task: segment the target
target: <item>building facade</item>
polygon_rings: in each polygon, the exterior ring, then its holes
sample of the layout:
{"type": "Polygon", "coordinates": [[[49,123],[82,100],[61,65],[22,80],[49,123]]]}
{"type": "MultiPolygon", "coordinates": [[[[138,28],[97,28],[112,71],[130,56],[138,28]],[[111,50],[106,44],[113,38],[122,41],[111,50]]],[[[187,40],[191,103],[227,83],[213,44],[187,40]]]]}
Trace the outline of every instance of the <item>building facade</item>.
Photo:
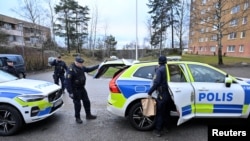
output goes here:
{"type": "Polygon", "coordinates": [[[190,53],[204,55],[218,55],[218,49],[221,47],[222,55],[227,56],[241,57],[245,57],[250,58],[250,0],[191,0],[190,17],[189,45],[188,43],[190,53]]]}
{"type": "Polygon", "coordinates": [[[0,33],[6,35],[7,39],[7,42],[1,42],[1,39],[0,42],[0,46],[9,46],[7,47],[21,46],[37,48],[41,48],[44,42],[48,40],[51,37],[50,28],[36,24],[10,17],[3,15],[0,14],[0,33]]]}

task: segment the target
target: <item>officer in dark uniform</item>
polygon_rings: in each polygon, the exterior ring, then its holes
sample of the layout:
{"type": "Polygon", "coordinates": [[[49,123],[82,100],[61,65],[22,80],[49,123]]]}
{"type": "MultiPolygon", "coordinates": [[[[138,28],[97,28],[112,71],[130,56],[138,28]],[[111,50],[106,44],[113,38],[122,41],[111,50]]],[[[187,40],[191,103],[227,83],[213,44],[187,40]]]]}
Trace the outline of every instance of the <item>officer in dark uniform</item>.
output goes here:
{"type": "Polygon", "coordinates": [[[70,66],[66,76],[65,82],[67,91],[68,91],[69,95],[73,100],[74,105],[76,122],[80,124],[82,123],[82,121],[80,117],[81,105],[81,101],[83,102],[83,106],[85,110],[86,115],[86,119],[96,119],[96,116],[91,114],[91,107],[89,98],[87,92],[85,88],[86,80],[85,72],[89,72],[93,71],[97,69],[99,65],[88,67],[83,66],[83,64],[84,60],[80,57],[76,57],[75,60],[75,62],[70,66]]]}
{"type": "MultiPolygon", "coordinates": [[[[167,76],[165,63],[166,65],[167,61],[167,60],[165,56],[160,56],[158,59],[158,61],[159,65],[157,69],[153,80],[153,84],[148,92],[149,97],[151,97],[152,94],[155,90],[158,91],[158,95],[156,101],[157,105],[156,118],[155,129],[153,133],[157,136],[160,137],[164,125],[165,119],[169,117],[166,113],[170,114],[170,111],[166,111],[168,110],[166,106],[170,99],[171,98],[168,90],[167,76]]],[[[167,122],[169,122],[168,120],[167,122]]]]}
{"type": "Polygon", "coordinates": [[[16,69],[14,65],[14,62],[12,60],[8,59],[5,61],[7,62],[7,66],[4,66],[3,69],[4,71],[13,75],[19,78],[18,71],[17,73],[16,69]]]}
{"type": "Polygon", "coordinates": [[[55,84],[59,85],[59,80],[60,78],[61,85],[61,89],[63,93],[65,89],[64,80],[65,82],[65,72],[66,72],[68,68],[66,64],[61,58],[61,56],[58,56],[57,59],[56,59],[52,62],[49,64],[52,66],[54,66],[54,72],[53,76],[54,82],[55,84]]]}

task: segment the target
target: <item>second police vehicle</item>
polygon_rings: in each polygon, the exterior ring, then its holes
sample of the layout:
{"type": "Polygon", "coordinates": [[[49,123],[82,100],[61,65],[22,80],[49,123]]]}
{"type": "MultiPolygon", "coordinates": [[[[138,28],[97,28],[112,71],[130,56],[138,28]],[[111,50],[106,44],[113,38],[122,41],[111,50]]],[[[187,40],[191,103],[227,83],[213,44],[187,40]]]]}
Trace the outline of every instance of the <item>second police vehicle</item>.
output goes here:
{"type": "MultiPolygon", "coordinates": [[[[169,88],[173,102],[172,107],[171,115],[179,117],[177,124],[177,126],[193,118],[249,118],[250,108],[250,83],[249,79],[235,77],[217,68],[207,64],[188,61],[180,61],[169,61],[166,65],[169,88]]],[[[111,67],[118,69],[109,83],[110,95],[109,93],[107,107],[108,111],[115,115],[128,118],[130,123],[135,129],[143,131],[150,130],[154,125],[155,121],[155,117],[146,117],[142,115],[141,99],[148,97],[147,93],[150,88],[158,62],[140,62],[132,60],[122,59],[118,59],[114,60],[108,60],[103,62],[100,66],[94,77],[95,78],[99,78],[111,67]]]]}

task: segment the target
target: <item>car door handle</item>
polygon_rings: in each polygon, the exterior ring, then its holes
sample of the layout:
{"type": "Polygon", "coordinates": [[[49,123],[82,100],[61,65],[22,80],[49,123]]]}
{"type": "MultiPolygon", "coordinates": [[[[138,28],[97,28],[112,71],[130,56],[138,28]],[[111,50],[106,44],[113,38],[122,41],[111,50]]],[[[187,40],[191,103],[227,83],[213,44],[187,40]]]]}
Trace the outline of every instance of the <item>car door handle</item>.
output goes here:
{"type": "Polygon", "coordinates": [[[203,88],[199,88],[201,89],[198,89],[198,91],[208,91],[208,89],[203,88]]]}
{"type": "Polygon", "coordinates": [[[175,92],[181,92],[181,90],[180,89],[176,89],[175,92]]]}

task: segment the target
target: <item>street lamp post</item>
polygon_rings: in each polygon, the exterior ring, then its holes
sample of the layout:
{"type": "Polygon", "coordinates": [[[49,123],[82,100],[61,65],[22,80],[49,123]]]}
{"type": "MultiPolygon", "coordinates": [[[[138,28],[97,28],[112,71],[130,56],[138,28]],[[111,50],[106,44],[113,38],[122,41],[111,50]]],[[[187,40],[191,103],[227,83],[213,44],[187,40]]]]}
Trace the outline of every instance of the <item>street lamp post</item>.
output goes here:
{"type": "Polygon", "coordinates": [[[138,33],[137,20],[137,0],[136,1],[136,60],[138,60],[138,33]]]}

